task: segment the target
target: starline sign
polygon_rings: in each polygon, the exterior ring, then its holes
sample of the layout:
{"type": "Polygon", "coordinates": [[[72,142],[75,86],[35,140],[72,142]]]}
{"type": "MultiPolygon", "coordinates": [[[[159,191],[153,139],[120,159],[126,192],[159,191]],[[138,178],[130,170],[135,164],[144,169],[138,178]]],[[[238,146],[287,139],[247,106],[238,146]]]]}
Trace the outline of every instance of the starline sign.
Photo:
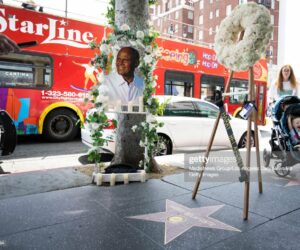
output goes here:
{"type": "Polygon", "coordinates": [[[14,32],[18,31],[23,33],[32,34],[43,37],[47,36],[40,44],[60,44],[72,46],[78,48],[89,48],[88,43],[95,38],[91,32],[82,32],[78,30],[74,29],[67,29],[64,27],[67,24],[65,20],[58,20],[48,17],[48,23],[33,23],[32,21],[26,20],[20,21],[16,15],[8,15],[8,19],[6,16],[5,9],[0,9],[0,33],[2,33],[8,29],[14,32]]]}

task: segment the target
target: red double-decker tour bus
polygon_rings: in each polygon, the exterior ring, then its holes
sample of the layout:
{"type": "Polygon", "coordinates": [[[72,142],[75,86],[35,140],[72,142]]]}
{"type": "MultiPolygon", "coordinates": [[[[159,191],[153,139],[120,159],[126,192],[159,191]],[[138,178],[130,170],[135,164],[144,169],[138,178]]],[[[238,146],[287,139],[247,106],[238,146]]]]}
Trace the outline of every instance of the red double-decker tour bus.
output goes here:
{"type": "MultiPolygon", "coordinates": [[[[214,89],[223,90],[230,74],[229,70],[222,65],[218,63],[215,52],[213,49],[176,41],[164,39],[158,39],[157,42],[162,55],[162,59],[158,61],[156,69],[154,73],[158,75],[158,82],[156,92],[159,95],[165,94],[191,96],[198,98],[204,98],[209,95],[209,90],[214,89]]],[[[267,90],[267,79],[268,73],[267,64],[265,59],[261,59],[253,66],[254,72],[255,89],[257,98],[256,103],[258,110],[258,124],[264,125],[265,121],[266,98],[267,90]]],[[[243,104],[246,99],[246,94],[238,94],[238,92],[247,92],[248,88],[248,71],[243,72],[234,72],[229,88],[229,92],[235,92],[235,95],[225,97],[225,102],[230,113],[237,116],[240,111],[243,104]]]]}
{"type": "MultiPolygon", "coordinates": [[[[73,139],[79,132],[79,120],[83,123],[85,114],[89,106],[83,101],[89,91],[97,82],[96,75],[98,71],[92,64],[91,60],[94,56],[95,52],[90,49],[88,45],[89,41],[94,40],[101,41],[105,31],[103,26],[29,10],[4,5],[0,5],[0,32],[6,35],[18,43],[34,41],[38,44],[24,49],[19,53],[14,53],[0,56],[0,108],[9,112],[15,123],[18,134],[43,134],[52,141],[65,141],[73,139]]],[[[222,90],[229,76],[228,70],[218,63],[215,53],[212,49],[169,39],[158,38],[157,41],[162,57],[158,62],[154,72],[158,77],[156,91],[157,95],[167,94],[189,96],[204,98],[211,87],[215,87],[222,90]]],[[[254,73],[257,95],[261,97],[257,101],[259,113],[258,122],[263,125],[265,115],[267,67],[265,60],[261,60],[254,65],[254,73]]],[[[248,72],[243,72],[234,73],[234,77],[230,84],[230,90],[235,92],[247,90],[248,82],[248,72]]],[[[229,112],[235,114],[239,111],[245,97],[241,95],[226,97],[229,112]]]]}

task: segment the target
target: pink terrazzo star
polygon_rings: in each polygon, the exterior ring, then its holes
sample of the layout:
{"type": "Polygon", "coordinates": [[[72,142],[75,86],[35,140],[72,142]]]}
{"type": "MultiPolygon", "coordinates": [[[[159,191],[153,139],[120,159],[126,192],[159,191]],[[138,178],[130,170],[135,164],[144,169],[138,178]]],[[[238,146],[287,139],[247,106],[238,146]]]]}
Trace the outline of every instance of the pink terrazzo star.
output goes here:
{"type": "Polygon", "coordinates": [[[165,233],[164,244],[166,244],[173,240],[194,226],[197,227],[210,228],[227,230],[240,232],[240,230],[210,217],[209,216],[217,211],[225,205],[220,205],[204,207],[194,208],[189,208],[170,200],[166,200],[166,211],[162,212],[140,215],[128,217],[128,218],[159,222],[165,222],[165,233]]]}

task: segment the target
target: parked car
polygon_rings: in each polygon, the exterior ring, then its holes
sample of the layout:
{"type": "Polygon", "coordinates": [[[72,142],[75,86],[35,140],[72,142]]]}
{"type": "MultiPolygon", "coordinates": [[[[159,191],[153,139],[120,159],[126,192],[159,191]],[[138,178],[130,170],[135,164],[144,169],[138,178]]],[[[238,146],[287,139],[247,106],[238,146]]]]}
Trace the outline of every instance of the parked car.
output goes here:
{"type": "MultiPolygon", "coordinates": [[[[189,97],[169,96],[156,96],[161,104],[162,103],[167,102],[163,116],[156,116],[157,120],[164,123],[164,126],[157,130],[160,140],[160,148],[159,155],[166,155],[178,150],[183,150],[187,151],[194,150],[198,150],[208,145],[214,124],[219,111],[219,108],[215,105],[207,101],[189,97]]],[[[247,134],[247,121],[230,116],[231,124],[239,148],[245,147],[247,134]]],[[[223,122],[221,119],[214,140],[213,146],[231,147],[231,145],[223,122]]],[[[84,126],[81,132],[82,140],[83,143],[91,147],[92,143],[88,126],[84,126]]],[[[113,153],[115,148],[114,139],[110,139],[107,146],[102,149],[105,151],[113,153]]],[[[104,130],[104,138],[114,138],[113,129],[109,128],[104,130]]],[[[107,115],[109,119],[114,118],[115,113],[109,111],[107,115]]],[[[251,140],[251,144],[254,145],[254,136],[252,132],[251,140]]]]}

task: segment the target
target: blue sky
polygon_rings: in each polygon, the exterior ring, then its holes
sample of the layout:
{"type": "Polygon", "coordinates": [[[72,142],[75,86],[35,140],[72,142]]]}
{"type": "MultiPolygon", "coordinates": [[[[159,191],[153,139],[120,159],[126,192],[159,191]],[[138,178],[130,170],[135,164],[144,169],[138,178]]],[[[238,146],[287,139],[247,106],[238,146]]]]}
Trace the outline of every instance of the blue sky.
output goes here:
{"type": "MultiPolygon", "coordinates": [[[[44,6],[45,12],[54,14],[59,15],[64,15],[66,7],[66,3],[67,3],[69,15],[68,16],[72,18],[88,21],[95,23],[102,24],[105,22],[104,14],[106,13],[107,4],[108,0],[86,0],[82,1],[76,0],[34,0],[35,3],[39,5],[44,6]],[[84,9],[83,7],[84,4],[84,9]]],[[[21,6],[21,3],[27,0],[19,1],[21,0],[4,0],[4,4],[5,3],[17,6],[21,6]]]]}

